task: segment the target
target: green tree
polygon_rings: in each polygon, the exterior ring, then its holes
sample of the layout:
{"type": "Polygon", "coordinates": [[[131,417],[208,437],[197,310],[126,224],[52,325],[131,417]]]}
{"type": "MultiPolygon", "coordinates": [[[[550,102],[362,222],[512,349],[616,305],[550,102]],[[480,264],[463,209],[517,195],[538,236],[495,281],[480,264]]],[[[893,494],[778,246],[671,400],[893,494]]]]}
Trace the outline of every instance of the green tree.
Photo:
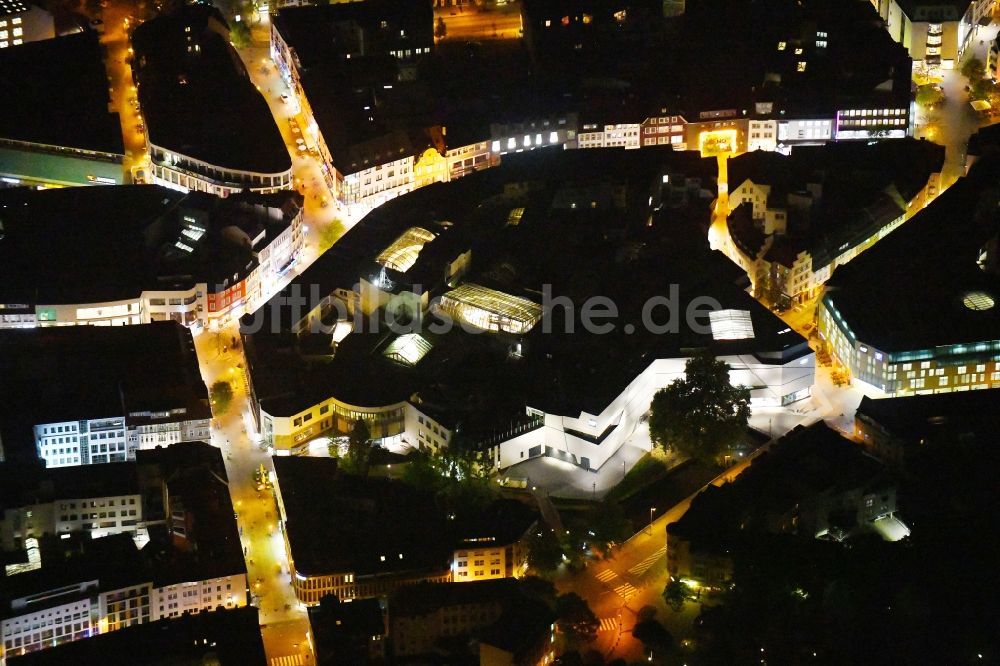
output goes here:
{"type": "Polygon", "coordinates": [[[664,589],[663,596],[668,605],[677,613],[681,610],[685,602],[694,596],[691,587],[687,584],[679,580],[670,580],[664,589]]]}
{"type": "Polygon", "coordinates": [[[435,37],[439,39],[443,39],[447,34],[447,27],[443,18],[444,17],[438,17],[435,27],[434,32],[435,37]]]}
{"type": "Polygon", "coordinates": [[[916,93],[916,100],[917,104],[927,107],[941,102],[944,98],[944,92],[935,84],[927,84],[918,87],[916,93]]]}
{"type": "Polygon", "coordinates": [[[654,443],[666,449],[670,448],[690,457],[706,462],[715,462],[723,452],[739,442],[744,433],[750,414],[748,388],[732,386],[729,379],[729,365],[704,353],[687,360],[684,376],[654,394],[649,422],[650,437],[654,443]]]}
{"type": "Polygon", "coordinates": [[[341,460],[341,466],[348,472],[366,477],[369,473],[374,446],[367,423],[362,419],[358,419],[354,424],[348,436],[348,451],[346,457],[341,460]]]}
{"type": "Polygon", "coordinates": [[[555,606],[556,624],[560,631],[572,641],[589,642],[595,638],[600,622],[584,599],[574,592],[557,596],[555,606]]]}
{"type": "Polygon", "coordinates": [[[634,532],[632,524],[626,516],[620,504],[612,500],[607,500],[594,504],[589,513],[589,519],[588,523],[593,534],[593,541],[607,551],[612,543],[621,543],[627,540],[634,532]]]}
{"type": "Polygon", "coordinates": [[[518,580],[518,588],[524,595],[542,602],[549,606],[550,608],[554,608],[557,595],[555,587],[552,582],[537,576],[526,576],[518,580]]]}
{"type": "Polygon", "coordinates": [[[213,408],[213,413],[217,416],[225,414],[231,405],[234,396],[232,386],[228,381],[222,380],[218,380],[210,387],[210,397],[213,408]]]}
{"type": "Polygon", "coordinates": [[[961,66],[961,74],[967,78],[971,82],[975,82],[985,77],[985,70],[983,62],[977,58],[972,57],[961,66]]]}
{"type": "Polygon", "coordinates": [[[529,554],[528,561],[531,569],[540,574],[551,574],[563,563],[564,549],[560,540],[551,528],[542,528],[540,532],[533,534],[529,540],[529,554]]]}
{"type": "Polygon", "coordinates": [[[234,21],[231,26],[230,33],[230,39],[235,48],[241,49],[249,46],[251,42],[251,32],[249,27],[244,21],[236,22],[234,21]]]}
{"type": "Polygon", "coordinates": [[[652,651],[662,651],[667,650],[673,647],[674,641],[673,637],[670,633],[660,622],[653,618],[649,618],[638,622],[633,628],[632,634],[638,640],[643,643],[646,649],[652,651]]]}
{"type": "Polygon", "coordinates": [[[344,224],[339,220],[334,219],[318,230],[319,242],[319,253],[321,254],[327,251],[338,240],[342,237],[345,232],[344,224]]]}

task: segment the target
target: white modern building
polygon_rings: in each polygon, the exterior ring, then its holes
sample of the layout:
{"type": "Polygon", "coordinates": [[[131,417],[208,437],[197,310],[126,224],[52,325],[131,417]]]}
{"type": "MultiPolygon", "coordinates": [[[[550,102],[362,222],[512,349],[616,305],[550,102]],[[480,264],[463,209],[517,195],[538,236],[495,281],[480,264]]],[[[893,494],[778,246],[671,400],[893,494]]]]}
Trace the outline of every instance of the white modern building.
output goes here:
{"type": "Polygon", "coordinates": [[[6,447],[16,447],[21,457],[35,456],[51,468],[133,461],[138,451],[162,446],[208,440],[211,416],[207,389],[202,381],[190,331],[176,322],[160,322],[146,325],[109,328],[83,327],[38,328],[0,331],[0,385],[8,396],[0,407],[0,427],[6,447]]]}

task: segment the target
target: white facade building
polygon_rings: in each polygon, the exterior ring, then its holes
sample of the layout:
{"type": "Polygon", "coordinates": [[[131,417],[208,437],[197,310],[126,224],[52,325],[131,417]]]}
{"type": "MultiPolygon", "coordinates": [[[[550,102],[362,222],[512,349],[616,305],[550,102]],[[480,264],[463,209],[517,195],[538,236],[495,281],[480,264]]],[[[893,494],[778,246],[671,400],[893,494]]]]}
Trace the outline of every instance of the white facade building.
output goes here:
{"type": "MultiPolygon", "coordinates": [[[[683,377],[686,358],[656,359],[612,402],[599,414],[580,413],[573,415],[550,414],[529,408],[529,413],[542,419],[542,426],[500,443],[492,451],[496,467],[502,469],[537,456],[554,457],[587,469],[597,470],[623,445],[647,411],[656,391],[683,377]]],[[[784,406],[809,397],[815,374],[815,356],[810,352],[783,363],[761,360],[752,355],[724,356],[718,358],[731,365],[730,379],[733,384],[751,387],[751,407],[784,406]]]]}

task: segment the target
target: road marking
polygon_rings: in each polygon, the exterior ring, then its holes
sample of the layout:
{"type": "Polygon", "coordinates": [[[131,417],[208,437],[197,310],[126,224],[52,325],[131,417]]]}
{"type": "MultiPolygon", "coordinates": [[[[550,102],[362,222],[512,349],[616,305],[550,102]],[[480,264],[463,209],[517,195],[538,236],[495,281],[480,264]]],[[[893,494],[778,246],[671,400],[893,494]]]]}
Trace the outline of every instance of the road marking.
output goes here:
{"type": "Polygon", "coordinates": [[[618,622],[616,617],[612,617],[610,618],[602,618],[600,621],[600,626],[599,631],[614,631],[618,629],[618,622]]]}
{"type": "Polygon", "coordinates": [[[628,570],[631,574],[639,576],[643,575],[647,571],[661,558],[666,554],[666,547],[665,545],[651,555],[641,561],[628,570]]]}
{"type": "Polygon", "coordinates": [[[626,600],[638,593],[638,589],[629,583],[625,583],[614,588],[614,592],[626,600]]]}
{"type": "Polygon", "coordinates": [[[286,656],[272,658],[270,662],[272,666],[302,666],[303,663],[302,654],[295,654],[286,656]]]}
{"type": "Polygon", "coordinates": [[[599,581],[607,583],[616,578],[617,578],[617,574],[611,569],[607,569],[599,573],[595,576],[599,581]]]}

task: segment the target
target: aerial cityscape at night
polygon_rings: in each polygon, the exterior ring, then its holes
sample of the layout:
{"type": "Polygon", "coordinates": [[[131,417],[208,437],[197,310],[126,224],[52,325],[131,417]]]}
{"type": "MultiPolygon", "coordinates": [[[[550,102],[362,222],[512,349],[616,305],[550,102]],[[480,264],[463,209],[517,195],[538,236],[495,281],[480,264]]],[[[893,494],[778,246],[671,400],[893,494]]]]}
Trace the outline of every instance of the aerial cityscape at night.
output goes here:
{"type": "Polygon", "coordinates": [[[1000,2],[980,0],[0,0],[0,403],[0,666],[119,664],[198,666],[512,666],[1000,664],[1000,2]]]}

